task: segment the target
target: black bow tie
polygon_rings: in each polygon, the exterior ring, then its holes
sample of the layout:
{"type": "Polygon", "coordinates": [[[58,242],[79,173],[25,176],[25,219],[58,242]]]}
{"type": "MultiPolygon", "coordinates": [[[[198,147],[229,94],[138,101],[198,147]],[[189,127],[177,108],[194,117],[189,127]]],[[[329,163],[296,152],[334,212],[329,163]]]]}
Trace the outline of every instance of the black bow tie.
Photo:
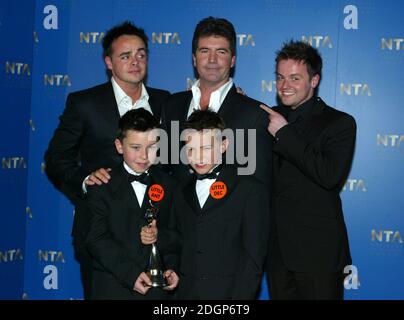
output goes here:
{"type": "Polygon", "coordinates": [[[195,175],[197,180],[212,179],[216,179],[218,174],[222,168],[222,165],[220,165],[215,168],[209,173],[203,174],[199,174],[196,172],[194,172],[195,175]]]}
{"type": "Polygon", "coordinates": [[[128,173],[128,181],[131,183],[135,181],[136,181],[143,184],[147,185],[150,179],[149,173],[143,172],[142,174],[138,175],[136,175],[128,173]]]}

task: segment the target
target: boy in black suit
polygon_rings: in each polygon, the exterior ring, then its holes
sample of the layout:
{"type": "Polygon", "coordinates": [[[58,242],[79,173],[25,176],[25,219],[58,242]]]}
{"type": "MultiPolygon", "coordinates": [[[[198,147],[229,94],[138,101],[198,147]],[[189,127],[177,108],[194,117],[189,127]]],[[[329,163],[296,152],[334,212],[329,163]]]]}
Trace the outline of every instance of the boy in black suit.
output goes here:
{"type": "MultiPolygon", "coordinates": [[[[145,272],[150,254],[150,247],[141,243],[139,234],[142,228],[146,224],[145,211],[152,206],[159,210],[159,224],[163,226],[167,223],[168,215],[172,201],[173,182],[169,176],[160,171],[153,164],[157,157],[158,141],[158,132],[159,122],[151,113],[142,108],[129,111],[120,119],[118,134],[115,144],[119,154],[123,155],[123,162],[111,171],[111,178],[108,184],[88,187],[88,202],[92,217],[87,238],[87,247],[93,258],[92,283],[90,294],[90,299],[166,299],[166,292],[159,289],[153,289],[149,292],[151,283],[145,272]],[[161,190],[160,197],[156,197],[151,191],[155,189],[161,190]]],[[[168,270],[164,273],[168,283],[167,290],[172,290],[177,286],[178,277],[173,270],[168,270]]]]}
{"type": "Polygon", "coordinates": [[[223,156],[230,142],[223,137],[224,123],[218,114],[209,110],[196,110],[186,122],[185,151],[191,167],[194,173],[182,181],[174,194],[174,202],[168,230],[159,229],[158,240],[163,250],[175,250],[178,244],[182,244],[178,269],[181,280],[177,292],[179,299],[255,299],[259,288],[268,241],[269,217],[268,191],[265,185],[252,176],[244,176],[238,175],[237,167],[221,163],[223,156]]]}

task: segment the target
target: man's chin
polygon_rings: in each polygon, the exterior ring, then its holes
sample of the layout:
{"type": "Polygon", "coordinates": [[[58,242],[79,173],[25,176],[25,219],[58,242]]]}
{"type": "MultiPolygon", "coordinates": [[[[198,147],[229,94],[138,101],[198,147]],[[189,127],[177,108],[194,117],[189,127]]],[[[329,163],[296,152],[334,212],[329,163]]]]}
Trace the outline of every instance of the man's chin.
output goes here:
{"type": "Polygon", "coordinates": [[[291,106],[289,105],[293,104],[293,100],[292,102],[291,99],[286,97],[279,97],[279,99],[284,106],[291,106]]]}
{"type": "Polygon", "coordinates": [[[132,75],[134,76],[128,77],[127,81],[133,84],[139,84],[143,81],[144,77],[145,76],[136,75],[132,75]]]}

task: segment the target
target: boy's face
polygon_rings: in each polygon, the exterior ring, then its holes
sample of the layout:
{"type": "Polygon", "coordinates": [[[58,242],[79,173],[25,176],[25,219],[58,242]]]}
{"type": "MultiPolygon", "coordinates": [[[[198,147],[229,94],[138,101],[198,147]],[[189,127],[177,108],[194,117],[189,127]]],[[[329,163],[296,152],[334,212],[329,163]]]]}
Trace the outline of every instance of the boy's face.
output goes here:
{"type": "Polygon", "coordinates": [[[126,164],[133,170],[138,173],[142,173],[149,169],[149,168],[155,161],[157,156],[156,155],[158,148],[158,136],[156,130],[149,130],[145,132],[141,132],[132,130],[128,130],[122,142],[118,139],[115,140],[115,145],[118,153],[123,155],[123,158],[126,164]]]}
{"type": "Polygon", "coordinates": [[[228,140],[226,139],[222,141],[221,131],[217,129],[206,129],[202,131],[191,130],[186,136],[186,142],[185,149],[188,160],[191,166],[197,173],[202,174],[208,173],[210,171],[218,164],[222,163],[222,155],[226,150],[228,146],[228,140]]]}

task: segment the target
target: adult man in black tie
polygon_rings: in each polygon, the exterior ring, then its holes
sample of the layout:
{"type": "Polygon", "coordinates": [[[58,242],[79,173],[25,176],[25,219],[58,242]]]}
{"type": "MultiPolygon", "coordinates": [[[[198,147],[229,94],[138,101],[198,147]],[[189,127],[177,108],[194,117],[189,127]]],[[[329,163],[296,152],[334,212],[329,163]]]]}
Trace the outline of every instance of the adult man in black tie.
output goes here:
{"type": "Polygon", "coordinates": [[[326,105],[316,94],[321,74],[322,60],[317,50],[305,43],[290,41],[278,52],[276,60],[277,92],[281,105],[272,109],[262,106],[269,114],[268,132],[275,137],[273,171],[274,183],[272,200],[270,240],[267,273],[269,280],[269,291],[272,299],[343,299],[343,268],[351,263],[351,259],[339,192],[349,172],[353,156],[356,133],[356,124],[351,116],[326,105]]]}
{"type": "Polygon", "coordinates": [[[146,87],[143,83],[147,72],[148,54],[148,39],[144,31],[129,22],[124,22],[108,31],[103,39],[103,52],[105,64],[112,75],[111,81],[82,91],[74,92],[68,95],[65,109],[60,118],[60,122],[45,154],[46,172],[49,178],[75,205],[75,214],[72,234],[76,257],[80,264],[85,297],[87,299],[90,285],[91,260],[84,246],[89,220],[89,213],[82,197],[87,185],[107,183],[110,178],[109,169],[122,161],[115,148],[114,142],[120,117],[131,109],[144,108],[160,120],[162,105],[169,95],[167,91],[146,87]]]}

